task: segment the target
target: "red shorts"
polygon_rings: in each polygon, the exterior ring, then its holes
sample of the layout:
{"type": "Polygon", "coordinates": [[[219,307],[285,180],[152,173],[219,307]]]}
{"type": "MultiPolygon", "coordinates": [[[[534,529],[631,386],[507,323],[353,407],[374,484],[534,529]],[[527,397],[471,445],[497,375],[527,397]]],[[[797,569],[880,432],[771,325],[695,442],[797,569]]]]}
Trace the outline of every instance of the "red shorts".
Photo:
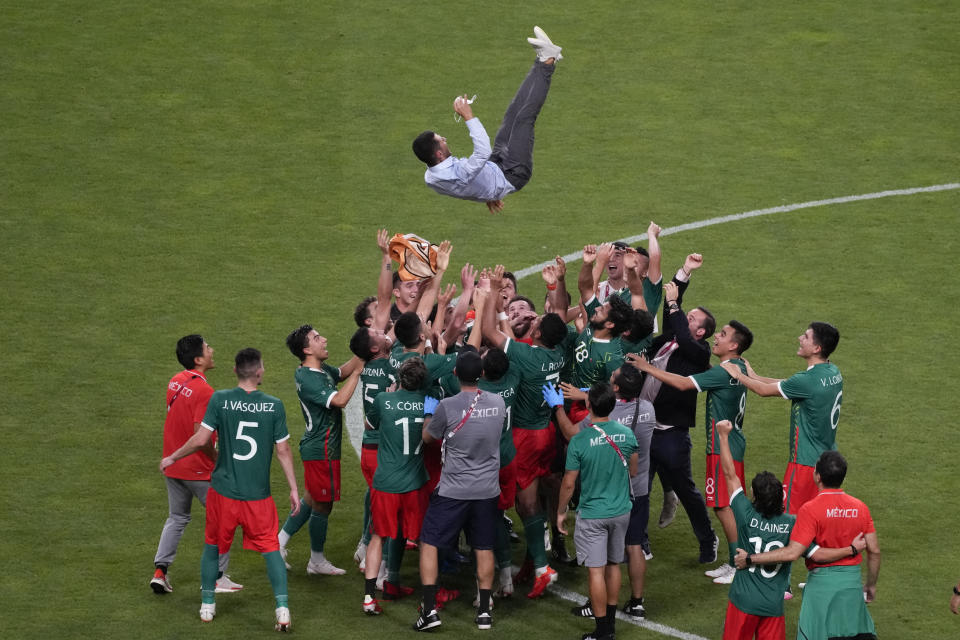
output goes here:
{"type": "Polygon", "coordinates": [[[819,490],[813,477],[814,467],[789,463],[784,476],[783,486],[784,492],[784,512],[791,514],[797,514],[801,506],[818,495],[819,490]]]}
{"type": "Polygon", "coordinates": [[[728,602],[724,629],[723,640],[753,640],[756,636],[757,640],[785,640],[785,618],[781,616],[772,617],[760,616],[746,613],[738,609],[732,602],[728,602]]]}
{"type": "Polygon", "coordinates": [[[340,460],[303,460],[305,488],[315,502],[332,502],[340,500],[341,477],[340,468],[340,460]]]}
{"type": "Polygon", "coordinates": [[[517,489],[516,470],[516,458],[499,470],[499,478],[500,494],[497,507],[502,512],[514,507],[517,489]]]}
{"type": "Polygon", "coordinates": [[[364,444],[361,449],[360,463],[362,474],[368,485],[368,488],[372,488],[372,482],[377,466],[378,445],[368,444],[364,444]]]}
{"type": "MultiPolygon", "coordinates": [[[[708,454],[706,458],[705,477],[705,494],[706,506],[712,508],[724,508],[730,506],[730,495],[720,461],[720,456],[716,454],[708,454]]],[[[744,462],[734,461],[736,473],[742,487],[746,490],[744,478],[744,462]]]]}
{"type": "Polygon", "coordinates": [[[584,402],[579,400],[572,403],[570,410],[567,415],[573,425],[576,425],[589,415],[589,411],[586,407],[584,402]]]}
{"type": "Polygon", "coordinates": [[[424,445],[423,452],[424,465],[428,475],[428,481],[424,489],[428,495],[436,488],[439,482],[442,468],[441,455],[441,444],[438,440],[424,445]]]}
{"type": "Polygon", "coordinates": [[[513,461],[516,466],[516,478],[517,484],[522,491],[540,477],[551,474],[551,465],[556,454],[556,432],[554,428],[550,427],[544,429],[536,430],[517,428],[512,429],[513,438],[517,453],[513,461]]]}
{"type": "Polygon", "coordinates": [[[277,533],[279,524],[276,506],[272,497],[253,501],[245,501],[226,498],[211,488],[207,492],[206,509],[205,542],[217,546],[220,554],[228,552],[231,548],[236,528],[240,526],[243,531],[243,548],[265,553],[279,550],[277,533]]]}
{"type": "Polygon", "coordinates": [[[401,494],[383,492],[371,488],[371,514],[373,523],[372,531],[382,538],[395,538],[399,529],[403,537],[413,541],[419,538],[422,523],[429,497],[422,488],[401,494]]]}

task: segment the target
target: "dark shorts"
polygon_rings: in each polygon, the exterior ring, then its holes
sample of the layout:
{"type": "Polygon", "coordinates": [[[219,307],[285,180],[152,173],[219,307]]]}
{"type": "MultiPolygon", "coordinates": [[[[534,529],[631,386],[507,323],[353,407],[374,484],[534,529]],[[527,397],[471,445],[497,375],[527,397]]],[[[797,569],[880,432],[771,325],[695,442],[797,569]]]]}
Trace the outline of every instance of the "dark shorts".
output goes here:
{"type": "Polygon", "coordinates": [[[468,543],[476,550],[492,550],[495,544],[496,534],[496,525],[500,517],[497,508],[498,497],[476,500],[464,500],[442,497],[435,491],[431,496],[422,525],[420,537],[421,541],[439,548],[455,548],[461,529],[465,531],[468,543]]]}
{"type": "Polygon", "coordinates": [[[625,538],[625,544],[629,546],[640,545],[645,541],[649,517],[649,493],[647,495],[636,497],[632,500],[633,505],[631,509],[629,523],[625,538]]]}

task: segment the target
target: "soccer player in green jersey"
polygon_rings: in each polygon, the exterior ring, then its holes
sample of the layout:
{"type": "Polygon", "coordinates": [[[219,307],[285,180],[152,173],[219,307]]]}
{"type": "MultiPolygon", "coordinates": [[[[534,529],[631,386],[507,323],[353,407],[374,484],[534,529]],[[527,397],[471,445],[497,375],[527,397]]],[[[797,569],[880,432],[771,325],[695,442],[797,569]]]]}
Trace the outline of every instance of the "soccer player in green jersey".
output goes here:
{"type": "MultiPolygon", "coordinates": [[[[736,382],[723,367],[713,367],[704,372],[688,376],[682,376],[659,369],[640,356],[629,355],[627,359],[639,369],[664,383],[682,391],[693,390],[700,392],[707,391],[705,416],[706,436],[706,467],[705,490],[707,507],[712,507],[724,530],[728,543],[729,561],[704,573],[718,584],[731,584],[735,571],[733,560],[736,551],[737,533],[724,477],[721,471],[716,430],[716,423],[723,420],[731,420],[735,427],[731,437],[731,449],[740,484],[744,484],[743,464],[745,449],[745,439],[742,431],[747,389],[736,382]]],[[[753,335],[749,328],[734,319],[715,333],[712,353],[723,363],[734,363],[742,372],[746,371],[746,364],[741,356],[752,345],[753,335]]]]}
{"type": "Polygon", "coordinates": [[[202,601],[199,618],[206,623],[212,621],[216,613],[215,587],[218,571],[218,555],[229,551],[237,526],[243,528],[243,547],[259,551],[264,557],[275,598],[276,631],[289,631],[291,623],[287,590],[287,578],[276,535],[278,520],[276,506],[270,494],[270,467],[274,446],[289,488],[291,514],[299,511],[299,498],[283,405],[279,399],[259,391],[264,369],[260,351],[248,347],[237,354],[234,364],[239,386],[229,390],[217,391],[212,395],[200,428],[185,444],[160,462],[160,471],[209,444],[215,431],[218,435],[219,453],[207,498],[205,545],[201,563],[202,601]]]}
{"type": "Polygon", "coordinates": [[[342,575],[345,571],[333,565],[324,555],[324,547],[327,534],[328,520],[334,502],[340,499],[340,466],[342,431],[342,408],[347,405],[358,383],[362,368],[362,361],[355,356],[338,368],[325,364],[328,357],[327,340],[310,325],[302,325],[287,336],[286,342],[289,349],[301,362],[295,374],[297,392],[306,425],[304,434],[300,441],[300,452],[305,474],[304,478],[306,490],[299,514],[291,513],[279,534],[280,550],[286,561],[288,540],[309,520],[311,556],[307,566],[307,574],[342,575]],[[339,391],[336,384],[345,381],[339,391]]]}
{"type": "Polygon", "coordinates": [[[817,495],[817,487],[813,477],[814,467],[821,453],[836,449],[836,430],[838,425],[843,392],[843,378],[838,368],[828,359],[839,343],[839,331],[826,322],[812,322],[799,339],[798,356],[805,360],[807,369],[786,379],[767,378],[757,375],[749,365],[744,373],[734,362],[722,365],[732,377],[760,396],[780,396],[791,401],[790,440],[790,457],[784,478],[785,508],[789,513],[796,514],[802,505],[817,495]]]}

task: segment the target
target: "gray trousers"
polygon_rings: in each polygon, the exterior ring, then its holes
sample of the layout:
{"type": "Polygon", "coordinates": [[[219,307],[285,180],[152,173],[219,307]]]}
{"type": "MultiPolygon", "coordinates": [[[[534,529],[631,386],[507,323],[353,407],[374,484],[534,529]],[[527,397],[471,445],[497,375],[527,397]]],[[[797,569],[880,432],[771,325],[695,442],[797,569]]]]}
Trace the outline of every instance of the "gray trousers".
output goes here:
{"type": "Polygon", "coordinates": [[[501,168],[507,180],[519,191],[531,179],[533,167],[534,127],[538,115],[547,97],[555,65],[547,65],[537,60],[531,68],[507,109],[500,127],[495,138],[490,160],[501,168]]]}
{"type": "MultiPolygon", "coordinates": [[[[190,522],[193,499],[195,497],[205,506],[207,494],[210,485],[209,481],[184,480],[165,477],[167,487],[169,511],[168,516],[163,528],[154,562],[157,565],[171,565],[175,558],[179,542],[186,526],[190,522]]],[[[219,555],[219,571],[226,571],[229,559],[229,553],[219,555]]]]}

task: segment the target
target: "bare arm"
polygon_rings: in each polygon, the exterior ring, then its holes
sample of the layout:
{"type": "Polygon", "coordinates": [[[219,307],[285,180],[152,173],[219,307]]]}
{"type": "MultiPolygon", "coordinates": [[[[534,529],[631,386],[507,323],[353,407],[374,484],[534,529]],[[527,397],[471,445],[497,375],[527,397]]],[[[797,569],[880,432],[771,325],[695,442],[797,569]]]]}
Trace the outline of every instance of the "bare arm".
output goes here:
{"type": "Polygon", "coordinates": [[[344,383],[330,401],[330,407],[342,408],[346,407],[352,396],[355,390],[362,371],[362,360],[361,365],[353,370],[346,379],[344,383]]]}
{"type": "Polygon", "coordinates": [[[732,497],[734,493],[743,488],[737,475],[734,463],[728,441],[728,436],[734,425],[728,420],[722,420],[715,425],[719,436],[720,460],[729,494],[732,497]]]}
{"type": "Polygon", "coordinates": [[[850,546],[839,548],[828,548],[818,547],[814,553],[809,556],[811,560],[819,564],[829,564],[847,558],[852,557],[861,552],[866,546],[865,537],[862,532],[855,537],[850,546]]]}
{"type": "Polygon", "coordinates": [[[360,358],[354,356],[339,367],[340,375],[344,378],[348,377],[357,370],[362,370],[364,363],[360,358]]]}
{"type": "Polygon", "coordinates": [[[377,235],[377,242],[382,254],[382,260],[377,288],[377,311],[374,317],[374,328],[385,329],[389,321],[393,283],[392,261],[389,254],[388,230],[380,229],[377,235]]]}
{"type": "Polygon", "coordinates": [[[636,476],[639,469],[639,457],[638,452],[634,452],[631,456],[629,460],[629,473],[631,477],[636,476]]]}
{"type": "MultiPolygon", "coordinates": [[[[595,295],[603,274],[609,263],[615,251],[612,243],[605,242],[597,247],[597,257],[593,264],[591,275],[592,275],[592,285],[591,295],[595,295]]],[[[589,296],[581,298],[585,301],[589,299],[589,296]]]]}
{"type": "Polygon", "coordinates": [[[656,283],[662,278],[661,267],[661,250],[658,239],[661,229],[657,224],[651,221],[647,231],[648,237],[648,242],[649,264],[647,271],[647,277],[651,283],[656,283]]]}
{"type": "Polygon", "coordinates": [[[169,456],[162,458],[160,465],[161,471],[175,463],[176,461],[193,453],[206,446],[212,438],[213,432],[206,428],[200,428],[179,448],[169,456]]]}
{"type": "Polygon", "coordinates": [[[774,550],[757,554],[749,554],[744,550],[738,548],[735,562],[738,569],[743,569],[751,565],[770,564],[774,564],[788,562],[792,562],[803,555],[806,547],[798,542],[792,540],[788,546],[774,550]],[[747,561],[749,557],[749,564],[747,561]]]}
{"type": "MultiPolygon", "coordinates": [[[[482,326],[483,338],[490,344],[500,349],[504,349],[507,341],[507,336],[499,329],[495,314],[497,306],[496,301],[493,297],[499,298],[499,280],[490,280],[490,291],[495,293],[491,293],[486,302],[483,312],[482,326]]],[[[481,281],[485,280],[481,275],[481,281]]]]}
{"type": "Polygon", "coordinates": [[[582,263],[578,278],[578,290],[582,301],[585,301],[594,295],[595,285],[595,281],[593,277],[593,265],[597,259],[597,247],[594,245],[587,245],[583,248],[582,263]]]}
{"type": "Polygon", "coordinates": [[[661,370],[649,363],[646,358],[639,354],[630,353],[625,355],[625,360],[638,369],[675,388],[681,390],[696,390],[696,386],[690,378],[661,370]]]}
{"type": "Polygon", "coordinates": [[[779,385],[780,380],[772,379],[767,379],[768,381],[762,381],[748,376],[743,373],[735,363],[727,362],[720,365],[730,374],[732,378],[758,395],[765,397],[781,396],[779,385]]]}
{"type": "Polygon", "coordinates": [[[426,322],[430,315],[434,304],[436,301],[442,282],[443,276],[449,265],[449,260],[452,249],[450,241],[444,240],[438,248],[437,257],[437,267],[436,274],[432,277],[426,290],[420,298],[416,311],[422,321],[426,322]]]}
{"type": "Polygon", "coordinates": [[[290,492],[289,494],[291,507],[290,515],[297,515],[300,508],[300,500],[298,492],[297,483],[293,467],[293,458],[288,439],[276,444],[276,455],[288,484],[290,492]]]}
{"type": "MultiPolygon", "coordinates": [[[[212,461],[216,461],[218,454],[212,438],[203,446],[198,450],[212,461]]],[[[194,433],[200,430],[201,426],[200,422],[194,422],[194,433]]]]}
{"type": "Polygon", "coordinates": [[[874,602],[876,595],[876,590],[881,561],[881,555],[876,532],[873,532],[865,534],[865,541],[868,554],[867,562],[868,566],[868,576],[864,588],[867,602],[874,602]]]}
{"type": "Polygon", "coordinates": [[[548,300],[552,309],[562,309],[566,308],[568,296],[565,286],[558,277],[558,271],[556,265],[547,265],[542,269],[541,274],[546,286],[548,293],[548,300]]]}
{"type": "Polygon", "coordinates": [[[558,529],[562,534],[567,535],[565,521],[568,510],[568,506],[574,490],[577,478],[580,473],[576,470],[567,470],[564,474],[559,494],[557,516],[556,520],[558,529]]]}

